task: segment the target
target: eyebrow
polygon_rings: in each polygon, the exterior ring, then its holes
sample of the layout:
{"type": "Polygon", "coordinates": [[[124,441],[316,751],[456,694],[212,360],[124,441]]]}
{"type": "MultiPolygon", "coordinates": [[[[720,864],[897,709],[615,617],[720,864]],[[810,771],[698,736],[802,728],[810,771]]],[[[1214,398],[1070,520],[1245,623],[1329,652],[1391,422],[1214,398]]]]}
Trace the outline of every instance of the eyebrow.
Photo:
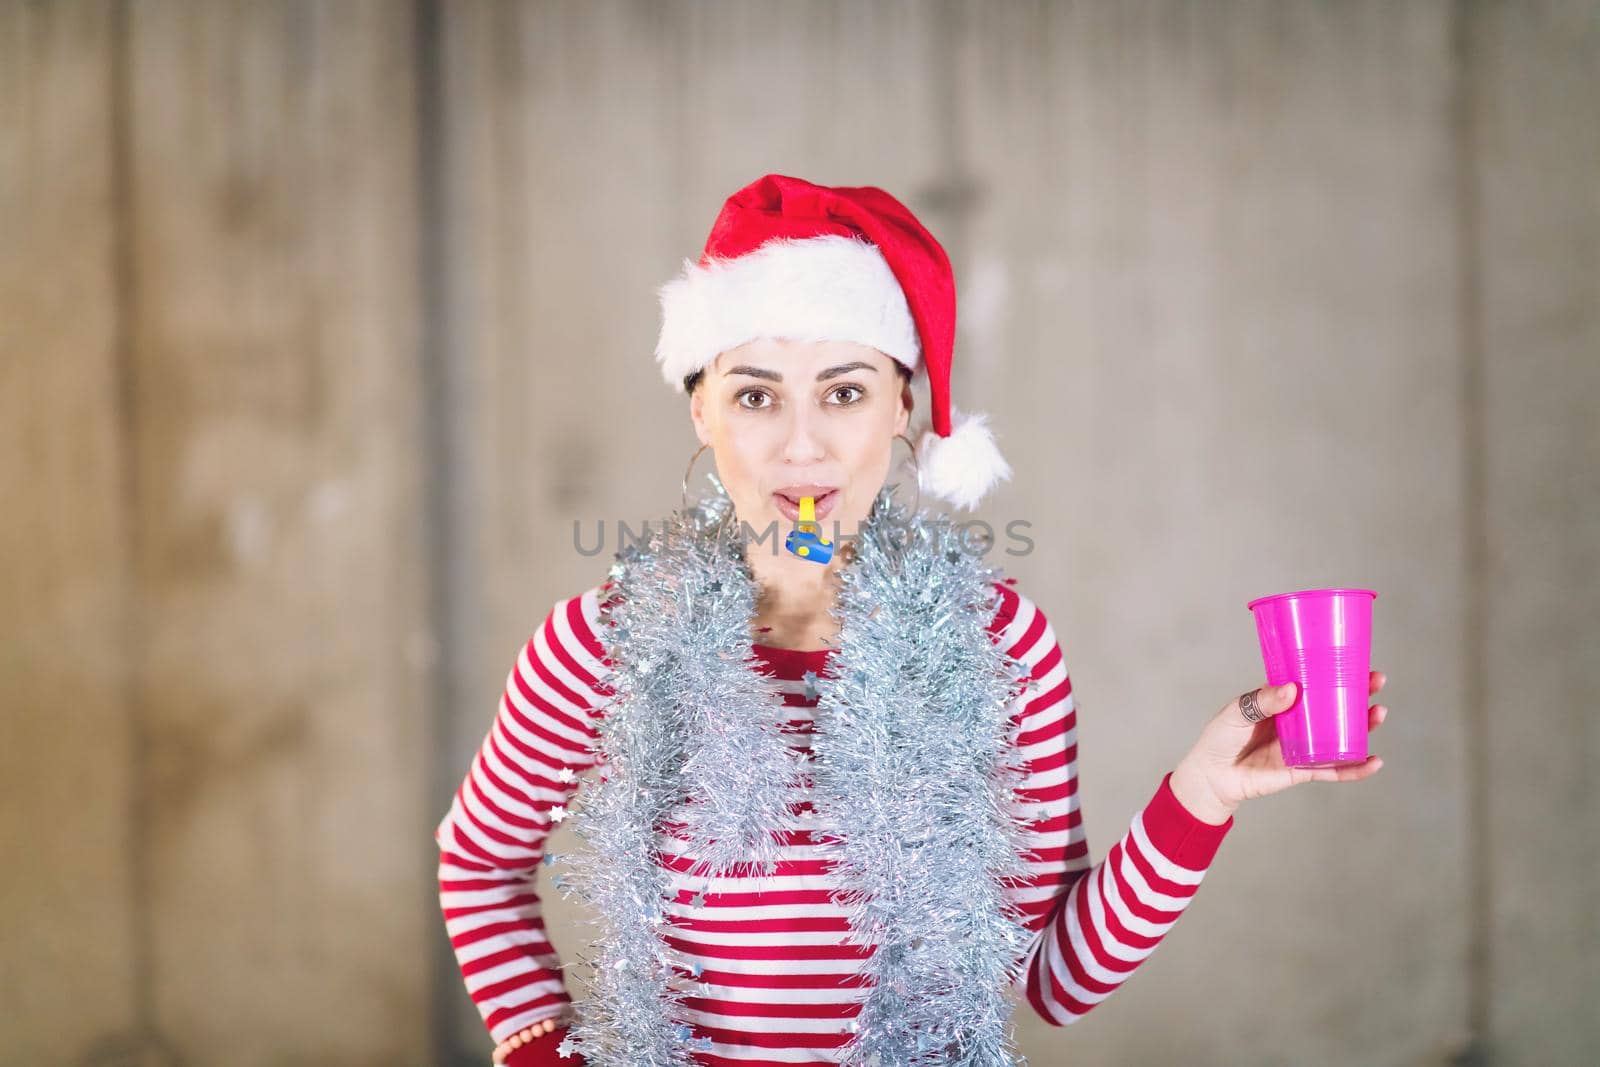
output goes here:
{"type": "MultiPolygon", "coordinates": [[[[726,372],[728,377],[738,374],[779,382],[784,381],[781,373],[763,368],[746,365],[732,367],[726,372]]],[[[877,372],[877,368],[869,364],[857,361],[828,368],[818,373],[816,380],[823,381],[858,369],[877,372]]]]}

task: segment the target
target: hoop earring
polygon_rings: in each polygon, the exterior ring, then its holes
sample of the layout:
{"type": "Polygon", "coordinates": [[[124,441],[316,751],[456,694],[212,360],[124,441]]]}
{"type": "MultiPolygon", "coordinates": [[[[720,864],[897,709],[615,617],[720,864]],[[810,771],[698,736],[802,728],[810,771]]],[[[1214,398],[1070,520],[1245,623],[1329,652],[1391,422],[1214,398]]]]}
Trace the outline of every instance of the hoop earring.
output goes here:
{"type": "MultiPolygon", "coordinates": [[[[709,446],[703,444],[692,456],[686,468],[682,485],[682,510],[685,514],[689,511],[687,492],[690,474],[699,457],[709,446]]],[[[716,532],[720,533],[730,526],[735,511],[730,497],[727,507],[717,525],[716,532]]],[[[716,481],[717,486],[722,489],[720,481],[716,481]]]]}
{"type": "Polygon", "coordinates": [[[917,458],[915,445],[904,433],[895,435],[897,439],[904,440],[910,450],[913,470],[913,479],[916,490],[915,504],[910,511],[910,515],[917,515],[920,509],[921,487],[920,464],[917,458]]]}

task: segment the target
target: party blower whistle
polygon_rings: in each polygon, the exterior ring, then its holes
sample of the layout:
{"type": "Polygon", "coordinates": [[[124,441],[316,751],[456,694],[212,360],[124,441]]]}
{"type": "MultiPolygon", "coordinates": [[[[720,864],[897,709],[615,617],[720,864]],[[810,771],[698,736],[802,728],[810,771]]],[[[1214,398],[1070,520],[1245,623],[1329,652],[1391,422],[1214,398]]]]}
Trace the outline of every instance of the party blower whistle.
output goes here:
{"type": "Polygon", "coordinates": [[[819,564],[830,563],[833,553],[833,547],[831,541],[821,536],[815,516],[815,499],[811,495],[800,499],[797,526],[786,537],[785,546],[792,554],[819,564]]]}

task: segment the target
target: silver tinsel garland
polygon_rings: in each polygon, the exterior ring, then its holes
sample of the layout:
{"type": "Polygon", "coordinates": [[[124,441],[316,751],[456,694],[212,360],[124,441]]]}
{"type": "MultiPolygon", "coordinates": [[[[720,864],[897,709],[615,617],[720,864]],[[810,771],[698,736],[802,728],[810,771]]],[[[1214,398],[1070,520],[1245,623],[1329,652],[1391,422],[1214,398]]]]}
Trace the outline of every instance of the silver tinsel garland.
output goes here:
{"type": "Polygon", "coordinates": [[[885,487],[855,541],[834,612],[841,629],[826,673],[807,677],[818,699],[810,763],[787,746],[780,686],[761,671],[751,646],[757,591],[741,529],[719,524],[731,502],[724,494],[679,513],[615,558],[612,594],[601,604],[612,694],[599,717],[597,755],[603,776],[570,811],[573,830],[588,847],[569,857],[573,870],[554,884],[584,897],[608,931],[595,938],[592,973],[560,1051],[580,1053],[591,1067],[687,1067],[711,1041],[692,1038],[682,999],[703,986],[663,940],[672,878],[656,861],[661,823],[676,825],[696,877],[773,873],[782,851],[777,829],[809,827],[790,810],[796,785],[810,772],[816,837],[841,886],[835,898],[850,918],[849,942],[874,949],[862,966],[870,986],[837,1062],[875,1067],[1008,1067],[1026,1062],[1014,1054],[1007,990],[1030,936],[1003,886],[1027,877],[1020,825],[1009,808],[1025,768],[1010,762],[1016,732],[1008,714],[1030,679],[1027,666],[1007,656],[987,627],[996,607],[995,572],[949,542],[950,528],[904,511],[885,487]]]}

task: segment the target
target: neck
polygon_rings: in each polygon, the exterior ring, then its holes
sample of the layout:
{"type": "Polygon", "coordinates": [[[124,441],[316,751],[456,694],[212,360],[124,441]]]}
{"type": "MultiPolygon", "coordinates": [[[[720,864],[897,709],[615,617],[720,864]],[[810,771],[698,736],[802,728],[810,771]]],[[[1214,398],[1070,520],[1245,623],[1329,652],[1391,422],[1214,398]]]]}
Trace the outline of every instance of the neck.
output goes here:
{"type": "Polygon", "coordinates": [[[837,552],[827,565],[821,565],[791,556],[781,550],[774,555],[767,546],[751,546],[746,558],[755,577],[758,589],[755,628],[770,627],[768,632],[754,634],[757,643],[784,648],[815,649],[837,635],[838,624],[831,614],[840,588],[840,569],[849,563],[850,553],[844,550],[837,552]]]}

